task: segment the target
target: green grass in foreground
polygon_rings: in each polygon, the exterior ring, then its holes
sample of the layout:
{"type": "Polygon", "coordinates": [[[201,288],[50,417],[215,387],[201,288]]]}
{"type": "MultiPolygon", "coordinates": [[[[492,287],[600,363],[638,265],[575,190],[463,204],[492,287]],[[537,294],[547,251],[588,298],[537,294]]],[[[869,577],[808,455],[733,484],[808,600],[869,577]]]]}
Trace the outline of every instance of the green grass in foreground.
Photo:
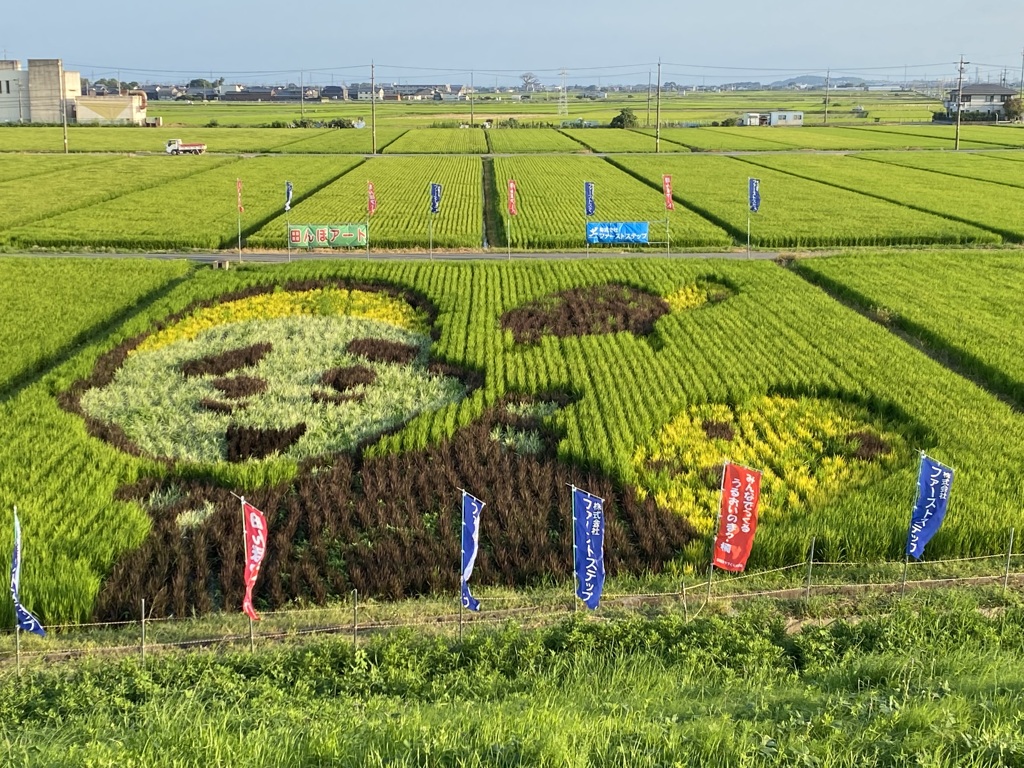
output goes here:
{"type": "Polygon", "coordinates": [[[731,615],[706,615],[690,622],[673,614],[611,622],[592,622],[582,614],[538,631],[514,626],[469,634],[464,642],[403,632],[372,640],[356,650],[341,637],[304,647],[259,648],[259,652],[167,654],[146,661],[93,659],[31,667],[19,680],[10,666],[0,673],[0,749],[10,765],[63,766],[375,765],[544,766],[1010,766],[1024,761],[1020,724],[1024,670],[1021,607],[979,602],[979,595],[945,593],[877,606],[863,619],[808,624],[795,633],[775,605],[757,604],[731,615]]]}

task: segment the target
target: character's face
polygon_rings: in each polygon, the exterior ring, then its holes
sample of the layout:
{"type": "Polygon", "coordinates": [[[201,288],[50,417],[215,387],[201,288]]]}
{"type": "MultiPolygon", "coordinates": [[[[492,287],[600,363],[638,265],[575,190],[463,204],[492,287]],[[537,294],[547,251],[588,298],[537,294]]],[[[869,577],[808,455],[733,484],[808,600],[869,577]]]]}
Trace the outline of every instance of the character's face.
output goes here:
{"type": "Polygon", "coordinates": [[[322,288],[316,292],[266,294],[201,310],[149,338],[129,354],[111,382],[83,393],[81,407],[91,417],[117,425],[138,448],[153,456],[202,462],[241,461],[279,454],[297,460],[345,451],[422,413],[462,399],[466,388],[455,378],[428,372],[429,344],[423,321],[409,305],[394,297],[322,288]]]}

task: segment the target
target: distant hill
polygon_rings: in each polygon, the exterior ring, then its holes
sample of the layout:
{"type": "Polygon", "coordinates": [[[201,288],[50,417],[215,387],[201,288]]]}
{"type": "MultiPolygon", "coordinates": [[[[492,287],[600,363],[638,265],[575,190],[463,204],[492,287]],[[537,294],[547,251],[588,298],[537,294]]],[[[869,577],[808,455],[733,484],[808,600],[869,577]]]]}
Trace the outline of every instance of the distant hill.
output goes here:
{"type": "MultiPolygon", "coordinates": [[[[797,86],[802,86],[816,88],[824,88],[826,81],[825,77],[810,75],[804,75],[797,77],[771,83],[770,88],[785,88],[797,86]]],[[[867,84],[862,78],[850,77],[838,77],[830,79],[830,85],[834,87],[851,86],[863,86],[867,84]]]]}

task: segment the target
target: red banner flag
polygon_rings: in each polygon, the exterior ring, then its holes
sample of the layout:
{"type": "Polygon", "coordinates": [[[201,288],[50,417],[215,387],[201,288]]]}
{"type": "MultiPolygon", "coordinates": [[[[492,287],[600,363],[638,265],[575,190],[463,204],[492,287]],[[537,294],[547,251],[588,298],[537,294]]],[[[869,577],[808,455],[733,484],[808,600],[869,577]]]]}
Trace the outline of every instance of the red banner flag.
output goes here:
{"type": "Polygon", "coordinates": [[[237,201],[238,211],[239,213],[244,212],[242,201],[242,181],[240,178],[236,178],[237,201]]]}
{"type": "Polygon", "coordinates": [[[664,193],[666,210],[670,211],[674,210],[674,204],[672,192],[672,179],[671,175],[663,175],[663,189],[664,193]]]}
{"type": "Polygon", "coordinates": [[[517,191],[517,184],[515,180],[509,179],[508,182],[508,209],[509,215],[513,216],[517,215],[517,201],[516,197],[517,191]]]}
{"type": "Polygon", "coordinates": [[[714,567],[733,572],[743,572],[752,549],[757,525],[761,478],[761,472],[727,462],[724,469],[720,513],[719,530],[715,540],[713,561],[714,567]]]}
{"type": "Polygon", "coordinates": [[[252,591],[258,576],[261,563],[265,554],[267,542],[267,529],[265,516],[261,511],[242,500],[243,511],[245,544],[245,594],[242,606],[243,611],[253,620],[260,620],[259,616],[255,611],[252,604],[252,591]]]}
{"type": "Polygon", "coordinates": [[[377,209],[377,202],[374,185],[372,181],[368,181],[368,215],[372,217],[377,209]]]}

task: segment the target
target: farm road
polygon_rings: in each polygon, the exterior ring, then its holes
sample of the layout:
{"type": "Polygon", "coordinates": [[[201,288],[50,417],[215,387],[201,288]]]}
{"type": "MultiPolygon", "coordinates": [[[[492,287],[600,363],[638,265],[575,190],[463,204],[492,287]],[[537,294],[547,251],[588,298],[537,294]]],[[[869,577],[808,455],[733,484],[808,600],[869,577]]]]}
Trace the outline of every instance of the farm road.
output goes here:
{"type": "MultiPolygon", "coordinates": [[[[278,263],[290,261],[309,260],[367,259],[381,261],[392,260],[481,261],[537,260],[551,259],[558,260],[628,258],[715,259],[744,260],[775,260],[782,257],[789,258],[794,255],[771,251],[752,251],[749,255],[744,251],[712,252],[683,252],[666,254],[654,252],[633,253],[609,250],[593,250],[589,252],[512,252],[493,249],[485,251],[435,251],[431,254],[424,251],[367,252],[356,250],[345,252],[267,251],[239,253],[227,251],[195,252],[31,252],[2,254],[5,257],[48,258],[114,258],[185,259],[201,263],[234,265],[252,263],[278,263]]],[[[811,254],[799,254],[803,257],[811,254]]]]}

